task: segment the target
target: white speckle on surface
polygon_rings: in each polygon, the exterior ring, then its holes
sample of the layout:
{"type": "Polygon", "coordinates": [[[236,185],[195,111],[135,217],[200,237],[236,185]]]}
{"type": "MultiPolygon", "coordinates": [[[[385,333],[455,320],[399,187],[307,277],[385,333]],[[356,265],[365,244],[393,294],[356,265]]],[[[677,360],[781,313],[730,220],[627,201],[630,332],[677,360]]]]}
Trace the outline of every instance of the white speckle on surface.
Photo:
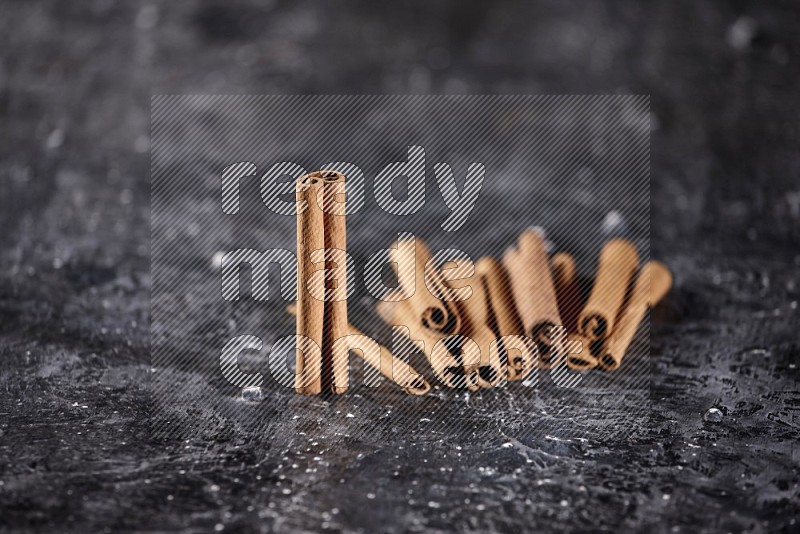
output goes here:
{"type": "Polygon", "coordinates": [[[729,27],[727,33],[727,41],[730,46],[741,51],[749,48],[757,32],[758,27],[756,22],[750,17],[744,16],[736,20],[736,22],[729,27]]]}
{"type": "Polygon", "coordinates": [[[614,210],[609,212],[605,217],[602,223],[601,228],[602,233],[606,235],[618,234],[624,231],[627,224],[624,216],[618,211],[614,210]]]}
{"type": "Polygon", "coordinates": [[[54,129],[48,136],[46,140],[46,149],[53,149],[57,148],[63,144],[64,138],[64,134],[63,130],[59,129],[54,129]]]}

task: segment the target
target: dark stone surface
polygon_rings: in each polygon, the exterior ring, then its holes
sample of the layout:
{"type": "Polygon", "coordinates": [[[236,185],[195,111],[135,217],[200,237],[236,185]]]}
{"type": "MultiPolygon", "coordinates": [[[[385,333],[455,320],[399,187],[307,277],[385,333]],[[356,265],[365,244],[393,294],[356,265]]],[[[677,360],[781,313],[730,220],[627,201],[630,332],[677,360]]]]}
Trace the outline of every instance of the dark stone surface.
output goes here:
{"type": "MultiPolygon", "coordinates": [[[[69,3],[6,1],[0,19],[0,247],[0,525],[11,530],[213,530],[315,531],[498,530],[794,531],[798,507],[798,413],[800,221],[798,71],[800,10],[793,4],[669,2],[646,8],[635,2],[592,3],[552,2],[527,5],[456,2],[408,7],[353,1],[324,7],[308,2],[69,3]],[[656,311],[652,340],[650,419],[629,436],[525,441],[494,434],[490,418],[470,432],[481,414],[468,413],[452,433],[426,427],[399,436],[380,410],[393,398],[364,392],[330,406],[286,397],[278,404],[261,403],[264,424],[255,432],[202,411],[185,415],[207,430],[186,441],[153,439],[150,427],[153,406],[149,394],[149,94],[179,92],[277,93],[420,92],[521,93],[650,93],[652,113],[652,255],[668,262],[676,277],[672,296],[656,311]],[[704,422],[702,415],[714,405],[725,414],[720,423],[704,422]],[[352,437],[350,422],[369,421],[371,432],[352,437]],[[352,419],[331,416],[331,409],[355,413],[352,419]]],[[[437,396],[410,401],[398,395],[395,409],[414,414],[440,401],[437,396]]]]}

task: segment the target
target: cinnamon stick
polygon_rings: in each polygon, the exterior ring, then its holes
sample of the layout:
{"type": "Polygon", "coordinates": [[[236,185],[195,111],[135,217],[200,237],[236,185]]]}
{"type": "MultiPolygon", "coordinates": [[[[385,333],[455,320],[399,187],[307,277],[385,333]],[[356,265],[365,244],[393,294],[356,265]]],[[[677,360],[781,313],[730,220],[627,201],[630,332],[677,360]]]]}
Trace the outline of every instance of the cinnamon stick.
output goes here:
{"type": "Polygon", "coordinates": [[[341,393],[348,388],[348,370],[347,351],[334,350],[334,341],[347,334],[347,305],[346,262],[344,252],[346,248],[346,231],[344,210],[345,176],[334,171],[320,171],[300,177],[296,187],[296,200],[303,203],[298,206],[297,227],[298,284],[297,318],[296,327],[298,336],[304,336],[314,341],[322,351],[297,351],[295,388],[300,394],[317,394],[326,391],[341,393]]]}
{"type": "MultiPolygon", "coordinates": [[[[481,257],[476,264],[476,272],[482,277],[488,297],[488,306],[489,324],[497,338],[506,338],[506,336],[522,336],[524,332],[520,317],[515,306],[511,283],[507,270],[500,262],[491,257],[481,257]]],[[[521,379],[533,368],[536,358],[534,353],[521,349],[511,354],[511,347],[501,340],[501,360],[506,362],[509,382],[521,379]]]]}
{"type": "Polygon", "coordinates": [[[559,313],[555,289],[550,269],[543,230],[537,229],[527,229],[519,237],[518,248],[507,251],[504,257],[504,263],[509,273],[515,302],[526,334],[535,341],[538,351],[538,365],[543,368],[548,368],[555,364],[564,354],[564,330],[559,313]]]}
{"type": "Polygon", "coordinates": [[[616,324],[615,328],[600,359],[600,366],[606,370],[613,370],[619,367],[623,357],[648,309],[656,305],[668,292],[672,283],[672,276],[667,267],[658,261],[650,261],[641,268],[625,308],[616,324]]]}
{"type": "MultiPolygon", "coordinates": [[[[478,385],[484,388],[491,388],[503,382],[507,377],[506,365],[502,361],[496,334],[490,326],[490,304],[483,277],[473,268],[473,274],[469,276],[460,276],[456,279],[446,284],[450,289],[456,290],[467,287],[471,288],[471,296],[457,302],[459,314],[461,318],[463,335],[475,342],[480,352],[479,361],[477,365],[478,373],[476,378],[478,385]]],[[[455,269],[466,273],[467,264],[461,259],[455,259],[450,262],[456,264],[455,269]]]]}
{"type": "Polygon", "coordinates": [[[559,252],[552,256],[550,260],[560,316],[568,332],[575,332],[578,313],[580,309],[580,294],[578,285],[577,270],[573,256],[565,252],[559,252]]]}
{"type": "Polygon", "coordinates": [[[638,254],[636,248],[630,241],[618,238],[608,241],[601,251],[596,278],[589,298],[578,318],[577,329],[579,333],[592,340],[601,340],[607,338],[614,329],[616,318],[621,308],[638,262],[638,254]]]}
{"type": "Polygon", "coordinates": [[[408,301],[400,300],[396,301],[380,301],[376,307],[377,314],[388,324],[395,326],[403,326],[408,328],[410,340],[423,352],[438,379],[445,385],[449,387],[457,387],[462,379],[468,389],[474,391],[480,388],[477,381],[479,356],[469,350],[464,355],[460,350],[458,336],[449,336],[431,330],[423,326],[420,318],[411,307],[408,301]],[[445,348],[440,342],[448,338],[445,348]],[[440,349],[434,350],[435,346],[440,349]]]}
{"type": "Polygon", "coordinates": [[[431,258],[430,252],[423,240],[413,238],[400,240],[397,248],[390,249],[391,259],[397,266],[399,283],[402,293],[414,314],[418,315],[423,326],[437,333],[449,335],[459,332],[461,326],[458,312],[438,270],[428,268],[428,263],[431,258]]]}
{"type": "Polygon", "coordinates": [[[477,273],[482,276],[486,287],[493,322],[496,327],[499,336],[514,335],[523,335],[523,327],[515,305],[510,279],[507,271],[500,262],[491,257],[482,257],[476,263],[475,268],[477,273]]]}
{"type": "MultiPolygon", "coordinates": [[[[352,325],[348,325],[347,350],[353,351],[370,366],[379,372],[385,377],[399,386],[408,393],[414,395],[423,395],[430,391],[431,387],[430,383],[410,365],[393,355],[389,349],[375,342],[370,343],[363,341],[369,337],[352,325]]],[[[287,306],[287,312],[296,316],[297,308],[295,304],[287,306]]]]}
{"type": "Polygon", "coordinates": [[[508,372],[508,381],[514,381],[523,379],[537,364],[538,356],[538,350],[535,343],[525,335],[517,334],[502,336],[497,339],[498,347],[502,352],[502,357],[506,363],[508,372]]]}

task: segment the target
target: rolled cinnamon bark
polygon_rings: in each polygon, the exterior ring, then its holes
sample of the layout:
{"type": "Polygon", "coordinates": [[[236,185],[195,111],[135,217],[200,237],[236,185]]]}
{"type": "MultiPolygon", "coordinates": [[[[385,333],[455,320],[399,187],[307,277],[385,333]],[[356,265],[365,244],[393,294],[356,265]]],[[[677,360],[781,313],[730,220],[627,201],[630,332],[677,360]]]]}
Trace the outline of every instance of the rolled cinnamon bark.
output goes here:
{"type": "MultiPolygon", "coordinates": [[[[378,371],[385,377],[398,385],[407,393],[414,395],[423,395],[429,392],[431,388],[430,383],[410,365],[393,355],[388,348],[375,343],[378,348],[377,354],[368,347],[352,346],[350,350],[358,350],[357,354],[361,356],[365,362],[378,371]]],[[[352,326],[351,326],[351,335],[356,336],[366,336],[352,326]]]]}
{"type": "Polygon", "coordinates": [[[346,249],[346,231],[344,210],[345,176],[335,171],[320,171],[300,177],[296,187],[296,200],[305,203],[298,206],[297,226],[298,294],[296,331],[298,336],[304,336],[314,341],[321,349],[320,353],[301,351],[297,353],[295,388],[301,394],[320,394],[323,390],[338,393],[346,391],[348,384],[348,370],[347,351],[334,350],[334,341],[347,334],[347,302],[346,261],[344,253],[346,249]]]}
{"type": "Polygon", "coordinates": [[[536,367],[538,358],[537,354],[538,352],[535,342],[523,334],[502,336],[497,339],[496,344],[507,364],[508,376],[508,381],[514,381],[523,379],[526,376],[536,367]]]}
{"type": "Polygon", "coordinates": [[[448,335],[459,333],[460,328],[460,319],[457,309],[453,304],[452,296],[448,291],[441,278],[439,271],[435,269],[428,269],[427,264],[431,257],[428,247],[420,238],[410,240],[401,240],[397,248],[390,249],[391,259],[397,265],[400,288],[411,309],[420,319],[423,326],[437,333],[448,335]],[[413,276],[407,276],[413,272],[413,276]]]}
{"type": "Polygon", "coordinates": [[[578,334],[570,334],[568,338],[566,351],[567,355],[566,363],[568,368],[579,371],[589,370],[597,366],[598,362],[597,358],[592,354],[592,340],[578,334]]]}
{"type": "Polygon", "coordinates": [[[458,387],[463,379],[465,387],[473,391],[479,389],[477,377],[479,357],[469,350],[464,355],[458,346],[458,336],[448,336],[425,327],[421,324],[421,319],[411,307],[407,301],[380,301],[376,307],[377,314],[388,324],[395,326],[403,326],[408,328],[410,340],[423,352],[438,379],[447,387],[458,387]],[[442,350],[441,340],[447,340],[447,350],[442,350]]]}
{"type": "Polygon", "coordinates": [[[580,294],[578,286],[577,270],[574,258],[569,254],[565,252],[560,252],[552,256],[550,260],[560,316],[568,332],[576,332],[576,326],[577,318],[580,308],[580,294]]]}
{"type": "MultiPolygon", "coordinates": [[[[361,342],[368,336],[352,325],[348,325],[349,335],[347,341],[353,341],[347,345],[347,350],[352,350],[370,366],[379,372],[385,377],[399,386],[408,393],[414,395],[423,395],[430,391],[431,387],[427,380],[410,365],[393,355],[389,349],[373,341],[374,345],[361,342]],[[355,336],[361,339],[349,337],[355,336]]],[[[296,316],[297,308],[295,304],[287,306],[287,312],[296,316]]]]}
{"type": "Polygon", "coordinates": [[[519,250],[514,246],[509,246],[504,252],[502,259],[502,264],[508,274],[510,285],[512,289],[512,294],[514,288],[513,283],[513,279],[511,272],[515,269],[519,262],[519,250]]]}
{"type": "MultiPolygon", "coordinates": [[[[477,384],[484,388],[491,388],[505,381],[508,373],[506,366],[501,359],[500,351],[495,348],[497,335],[490,327],[490,304],[483,277],[475,271],[472,276],[461,278],[446,285],[452,289],[457,289],[469,286],[473,292],[470,297],[457,302],[459,314],[461,318],[463,335],[473,340],[481,352],[478,366],[477,384]]],[[[458,264],[461,269],[460,260],[452,260],[458,264]]]]}
{"type": "Polygon", "coordinates": [[[589,298],[584,308],[578,316],[577,332],[592,340],[601,340],[607,338],[615,328],[615,321],[623,303],[638,262],[638,253],[635,247],[630,241],[618,238],[608,241],[604,246],[600,255],[596,278],[589,298]]]}
{"type": "MultiPolygon", "coordinates": [[[[498,339],[507,336],[520,336],[524,333],[521,321],[515,305],[510,279],[507,271],[500,262],[491,257],[481,257],[476,264],[476,273],[482,277],[488,297],[488,322],[498,339]]],[[[507,364],[508,381],[520,380],[534,367],[535,355],[522,350],[516,351],[510,357],[508,348],[504,343],[500,343],[500,359],[507,364]]]]}
{"type": "Polygon", "coordinates": [[[523,334],[523,327],[515,305],[510,279],[507,271],[500,262],[491,257],[481,257],[475,265],[476,273],[482,276],[485,284],[490,306],[491,321],[496,328],[498,335],[502,336],[523,334]]]}
{"type": "Polygon", "coordinates": [[[668,292],[672,283],[672,277],[668,267],[657,261],[650,261],[641,268],[630,296],[600,359],[599,365],[606,370],[613,370],[619,367],[626,351],[634,337],[639,325],[646,314],[648,308],[655,306],[668,292]]]}
{"type": "Polygon", "coordinates": [[[557,299],[550,269],[543,230],[537,229],[527,229],[520,236],[517,249],[508,250],[504,257],[504,263],[509,273],[515,302],[526,334],[537,343],[538,355],[538,366],[547,369],[556,363],[564,356],[564,330],[558,309],[557,299]]]}

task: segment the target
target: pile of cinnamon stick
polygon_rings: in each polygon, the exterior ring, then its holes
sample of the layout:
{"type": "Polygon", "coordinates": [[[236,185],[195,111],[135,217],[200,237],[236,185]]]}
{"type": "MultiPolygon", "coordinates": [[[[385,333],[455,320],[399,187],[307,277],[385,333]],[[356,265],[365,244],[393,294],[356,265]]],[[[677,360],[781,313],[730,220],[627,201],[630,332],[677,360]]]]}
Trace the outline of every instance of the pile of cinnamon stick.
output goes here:
{"type": "MultiPolygon", "coordinates": [[[[422,239],[401,239],[390,255],[400,284],[376,308],[378,315],[390,325],[407,328],[407,336],[425,355],[436,378],[446,386],[479,390],[524,378],[533,368],[548,369],[561,365],[582,372],[596,367],[608,371],[618,369],[646,312],[668,292],[672,281],[669,270],[658,261],[649,261],[640,267],[637,249],[629,240],[611,239],[601,251],[593,286],[585,302],[581,295],[575,261],[568,252],[549,255],[543,230],[527,229],[501,261],[485,256],[474,263],[468,258],[449,258],[437,266],[422,239]]],[[[315,341],[298,348],[295,390],[301,393],[342,392],[348,388],[348,355],[351,350],[409,394],[422,395],[432,389],[429,381],[419,372],[347,322],[345,274],[344,176],[334,171],[323,171],[300,178],[296,198],[309,206],[298,214],[298,301],[296,309],[298,338],[315,341]],[[313,266],[324,262],[324,270],[313,266]]]]}

